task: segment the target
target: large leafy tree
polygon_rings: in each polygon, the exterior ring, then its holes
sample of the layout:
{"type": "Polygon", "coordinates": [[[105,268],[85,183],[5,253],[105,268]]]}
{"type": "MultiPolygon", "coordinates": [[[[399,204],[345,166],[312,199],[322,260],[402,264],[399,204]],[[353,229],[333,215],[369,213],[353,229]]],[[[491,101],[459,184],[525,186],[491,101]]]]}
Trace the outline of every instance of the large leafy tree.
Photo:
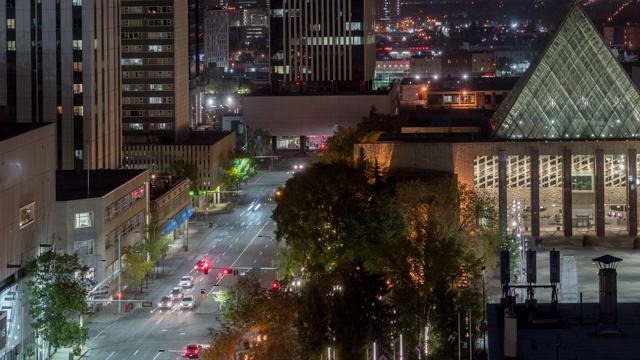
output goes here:
{"type": "Polygon", "coordinates": [[[238,170],[239,174],[239,181],[246,183],[250,179],[256,175],[258,169],[258,165],[256,161],[252,157],[245,153],[236,153],[230,162],[229,169],[234,168],[238,170]]]}
{"type": "Polygon", "coordinates": [[[145,251],[149,254],[149,261],[157,263],[160,260],[165,258],[168,254],[172,240],[170,235],[162,236],[162,228],[157,224],[153,224],[146,227],[146,238],[144,244],[145,251]]]}
{"type": "Polygon", "coordinates": [[[79,265],[77,254],[57,254],[51,250],[24,264],[28,279],[27,283],[29,290],[29,312],[32,319],[31,326],[50,344],[49,353],[51,348],[72,347],[82,347],[88,338],[88,329],[80,326],[79,318],[90,313],[91,307],[87,304],[86,299],[93,284],[91,269],[87,266],[79,265]]]}
{"type": "Polygon", "coordinates": [[[248,153],[257,156],[264,156],[272,154],[271,141],[271,134],[267,131],[263,130],[259,128],[249,128],[248,141],[248,153]]]}
{"type": "Polygon", "coordinates": [[[272,215],[277,224],[276,237],[280,239],[286,239],[286,248],[282,251],[286,254],[285,263],[295,274],[302,266],[309,277],[332,272],[341,262],[362,259],[367,262],[372,258],[366,255],[372,245],[381,241],[381,236],[392,236],[403,231],[403,224],[399,216],[387,212],[386,202],[380,202],[372,192],[372,187],[363,167],[344,161],[329,163],[315,163],[289,180],[281,195],[277,200],[278,204],[272,215]]]}
{"type": "Polygon", "coordinates": [[[225,189],[229,191],[236,190],[238,186],[240,179],[240,171],[236,168],[231,168],[222,171],[221,176],[221,181],[225,189]]]}
{"type": "MultiPolygon", "coordinates": [[[[414,334],[419,334],[424,326],[430,325],[432,329],[430,336],[430,349],[435,358],[443,357],[448,351],[446,340],[454,329],[456,313],[465,314],[468,308],[477,315],[481,313],[481,293],[482,283],[481,268],[484,264],[489,269],[494,266],[494,251],[499,247],[499,235],[494,204],[456,181],[448,178],[431,180],[427,182],[411,181],[397,185],[397,198],[409,227],[404,237],[395,238],[380,250],[380,254],[388,264],[393,289],[391,295],[399,315],[399,325],[414,334]]],[[[472,331],[478,331],[474,322],[472,331]]],[[[412,340],[417,342],[417,336],[412,340]]]]}
{"type": "Polygon", "coordinates": [[[272,291],[268,293],[261,287],[259,274],[250,272],[247,276],[241,277],[235,285],[221,294],[218,299],[221,303],[221,307],[226,307],[220,320],[221,326],[217,328],[210,328],[211,344],[203,353],[203,359],[231,359],[238,355],[247,355],[256,360],[267,359],[300,359],[299,348],[295,326],[295,320],[299,303],[297,295],[293,292],[283,291],[272,291]]]}
{"type": "Polygon", "coordinates": [[[195,190],[197,186],[198,176],[198,170],[196,165],[192,163],[181,160],[177,160],[170,165],[168,170],[171,175],[175,177],[185,177],[190,179],[191,185],[191,189],[195,190]]]}

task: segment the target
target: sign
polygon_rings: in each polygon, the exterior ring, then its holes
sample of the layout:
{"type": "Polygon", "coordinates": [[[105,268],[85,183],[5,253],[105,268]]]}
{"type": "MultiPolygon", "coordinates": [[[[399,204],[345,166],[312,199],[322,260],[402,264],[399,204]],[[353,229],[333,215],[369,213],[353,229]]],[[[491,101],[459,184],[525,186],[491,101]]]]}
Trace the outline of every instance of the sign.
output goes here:
{"type": "Polygon", "coordinates": [[[142,303],[142,307],[152,307],[153,305],[153,303],[149,301],[145,301],[143,302],[142,303]]]}
{"type": "Polygon", "coordinates": [[[201,289],[201,294],[206,295],[206,289],[202,288],[204,289],[201,289]]]}

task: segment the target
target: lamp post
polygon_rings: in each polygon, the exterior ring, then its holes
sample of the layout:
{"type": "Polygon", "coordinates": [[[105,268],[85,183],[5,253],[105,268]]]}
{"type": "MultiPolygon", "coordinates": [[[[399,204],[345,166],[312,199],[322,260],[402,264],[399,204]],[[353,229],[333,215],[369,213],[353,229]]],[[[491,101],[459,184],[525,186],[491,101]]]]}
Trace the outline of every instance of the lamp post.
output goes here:
{"type": "MultiPolygon", "coordinates": [[[[121,237],[119,231],[117,235],[118,243],[118,292],[117,297],[118,295],[118,300],[122,299],[121,291],[122,293],[121,280],[122,271],[121,260],[121,237]]],[[[118,301],[118,309],[118,313],[121,313],[121,301],[118,301]]]]}
{"type": "Polygon", "coordinates": [[[482,269],[483,285],[482,283],[483,299],[483,318],[482,322],[483,326],[483,349],[486,353],[486,329],[484,325],[484,323],[486,320],[486,307],[485,302],[486,298],[485,291],[485,273],[486,267],[482,265],[481,271],[482,269]]]}
{"type": "MultiPolygon", "coordinates": [[[[274,242],[275,246],[276,246],[277,252],[278,262],[279,260],[279,248],[278,244],[272,237],[264,235],[258,235],[259,238],[267,238],[274,242]]],[[[276,265],[276,278],[279,282],[280,280],[279,267],[279,263],[277,267],[276,265]]]]}

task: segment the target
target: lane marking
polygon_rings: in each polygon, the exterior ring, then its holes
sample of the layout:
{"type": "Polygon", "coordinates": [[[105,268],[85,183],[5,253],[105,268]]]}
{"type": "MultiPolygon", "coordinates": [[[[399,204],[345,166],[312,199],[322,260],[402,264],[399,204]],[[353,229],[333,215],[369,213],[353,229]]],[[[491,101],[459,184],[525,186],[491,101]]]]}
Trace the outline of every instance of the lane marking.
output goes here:
{"type": "Polygon", "coordinates": [[[264,252],[260,252],[259,256],[261,256],[263,253],[264,252]]]}
{"type": "Polygon", "coordinates": [[[133,355],[135,356],[139,351],[139,349],[137,349],[133,355]]]}
{"type": "Polygon", "coordinates": [[[89,343],[91,343],[96,339],[103,333],[112,326],[116,324],[114,323],[111,324],[101,331],[93,338],[91,340],[89,343]]]}
{"type": "Polygon", "coordinates": [[[159,355],[163,353],[159,352],[158,353],[152,360],[155,360],[159,357],[157,356],[161,356],[159,355]]]}
{"type": "Polygon", "coordinates": [[[111,358],[114,354],[116,352],[112,352],[105,360],[107,360],[111,358]]]}

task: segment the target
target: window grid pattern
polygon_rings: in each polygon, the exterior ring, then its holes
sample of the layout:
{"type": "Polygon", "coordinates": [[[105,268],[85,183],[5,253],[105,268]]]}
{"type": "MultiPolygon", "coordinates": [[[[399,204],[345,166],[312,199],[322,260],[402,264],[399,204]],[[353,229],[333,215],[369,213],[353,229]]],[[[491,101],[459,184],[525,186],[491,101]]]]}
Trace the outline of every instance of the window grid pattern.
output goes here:
{"type": "Polygon", "coordinates": [[[590,174],[595,175],[595,157],[590,155],[576,155],[572,157],[572,174],[590,174]]]}
{"type": "Polygon", "coordinates": [[[625,155],[605,155],[604,162],[604,167],[605,187],[610,188],[623,188],[627,186],[625,181],[627,172],[625,161],[625,155]]]}
{"type": "MultiPolygon", "coordinates": [[[[475,188],[498,188],[498,156],[482,156],[474,158],[474,184],[475,188]]],[[[519,155],[521,156],[509,156],[507,166],[507,187],[512,188],[530,188],[530,156],[519,155]]],[[[544,155],[540,157],[540,188],[557,187],[562,186],[562,156],[556,156],[544,155]]]]}
{"type": "Polygon", "coordinates": [[[122,225],[105,236],[105,249],[109,249],[112,245],[117,245],[118,241],[118,234],[121,240],[131,233],[135,228],[144,223],[145,216],[145,212],[141,211],[122,225]]]}
{"type": "Polygon", "coordinates": [[[606,45],[594,26],[580,7],[575,7],[557,31],[547,48],[542,51],[527,73],[521,79],[491,120],[495,138],[506,139],[594,139],[598,138],[615,139],[637,138],[640,133],[640,94],[606,45]]]}
{"type": "Polygon", "coordinates": [[[91,240],[79,241],[75,241],[74,244],[74,252],[79,256],[95,255],[94,254],[94,241],[92,238],[91,240]]]}
{"type": "Polygon", "coordinates": [[[118,215],[123,212],[139,200],[144,198],[145,192],[145,186],[143,185],[116,201],[105,208],[105,219],[107,222],[113,219],[118,215]]]}

